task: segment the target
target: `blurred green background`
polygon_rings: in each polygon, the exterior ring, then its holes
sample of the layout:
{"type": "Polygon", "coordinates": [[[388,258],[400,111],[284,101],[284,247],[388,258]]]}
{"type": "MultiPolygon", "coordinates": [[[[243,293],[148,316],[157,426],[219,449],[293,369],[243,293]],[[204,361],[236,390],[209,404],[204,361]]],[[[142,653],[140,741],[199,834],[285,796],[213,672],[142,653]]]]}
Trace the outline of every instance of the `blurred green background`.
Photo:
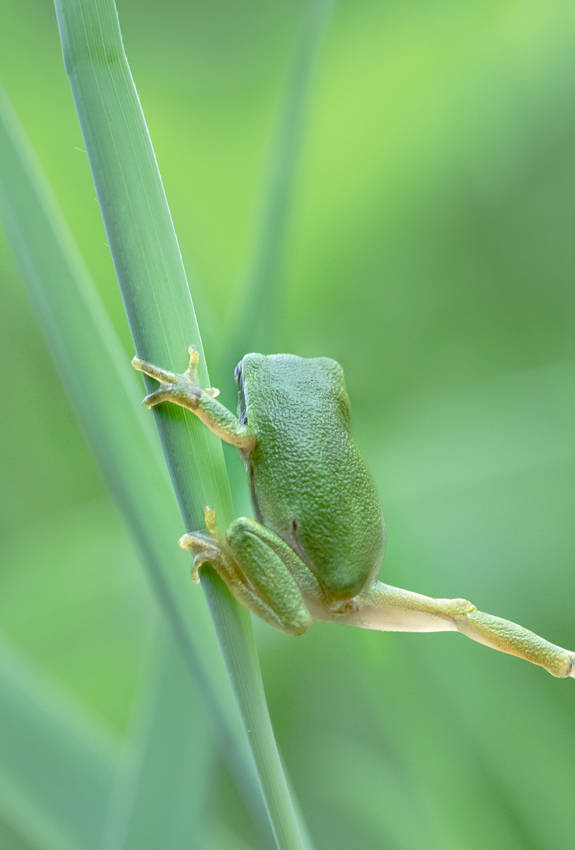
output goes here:
{"type": "MultiPolygon", "coordinates": [[[[382,576],[391,583],[436,596],[466,596],[485,610],[514,619],[562,645],[574,647],[575,372],[574,225],[575,169],[575,6],[570,2],[361,2],[338,3],[319,58],[296,181],[274,350],[335,356],[345,367],[357,437],[380,488],[390,539],[382,576]]],[[[574,685],[453,635],[373,635],[321,624],[296,641],[257,623],[256,630],[270,708],[282,753],[317,848],[436,850],[563,850],[574,842],[573,801],[575,786],[574,685]]],[[[156,620],[155,604],[120,516],[109,496],[57,377],[8,245],[0,231],[0,357],[3,364],[0,636],[120,744],[139,711],[156,620]]],[[[215,370],[242,295],[255,244],[271,149],[304,4],[268,0],[124,1],[118,3],[127,51],[150,127],[196,302],[215,385],[227,379],[215,370]]],[[[0,77],[42,163],[125,347],[127,370],[132,350],[59,46],[52,4],[36,0],[1,0],[3,26],[0,77]]],[[[216,749],[205,781],[206,848],[260,847],[216,749]]],[[[7,805],[0,805],[0,847],[13,850],[35,847],[11,823],[7,805]]]]}

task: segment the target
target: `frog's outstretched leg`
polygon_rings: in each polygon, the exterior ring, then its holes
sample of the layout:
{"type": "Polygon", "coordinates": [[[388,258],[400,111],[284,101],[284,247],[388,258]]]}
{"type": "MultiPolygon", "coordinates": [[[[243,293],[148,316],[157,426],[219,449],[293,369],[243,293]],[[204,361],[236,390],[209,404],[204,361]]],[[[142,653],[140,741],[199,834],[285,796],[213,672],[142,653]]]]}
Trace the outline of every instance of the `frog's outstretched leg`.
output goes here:
{"type": "Polygon", "coordinates": [[[161,387],[145,397],[142,403],[151,408],[165,401],[177,404],[191,411],[217,436],[245,451],[251,450],[255,444],[255,434],[223,405],[215,399],[220,391],[215,388],[203,388],[198,384],[197,372],[199,354],[195,346],[189,346],[189,367],[182,373],[175,373],[161,368],[135,357],[132,361],[133,368],[160,382],[161,387]]]}
{"type": "Polygon", "coordinates": [[[313,612],[316,618],[336,621],[365,628],[386,631],[427,632],[453,630],[489,647],[521,658],[543,667],[551,674],[558,677],[575,677],[575,653],[555,645],[516,623],[480,611],[466,599],[435,599],[378,582],[369,589],[359,594],[347,608],[337,611],[313,612]]]}
{"type": "Polygon", "coordinates": [[[258,523],[246,518],[240,518],[231,523],[224,539],[216,528],[214,512],[210,507],[205,509],[205,520],[208,533],[200,532],[188,533],[181,538],[180,545],[195,554],[192,574],[195,581],[199,581],[199,568],[208,562],[219,574],[226,583],[234,596],[272,626],[290,634],[299,635],[308,629],[312,621],[300,588],[317,584],[307,568],[292,549],[279,537],[258,523]]]}

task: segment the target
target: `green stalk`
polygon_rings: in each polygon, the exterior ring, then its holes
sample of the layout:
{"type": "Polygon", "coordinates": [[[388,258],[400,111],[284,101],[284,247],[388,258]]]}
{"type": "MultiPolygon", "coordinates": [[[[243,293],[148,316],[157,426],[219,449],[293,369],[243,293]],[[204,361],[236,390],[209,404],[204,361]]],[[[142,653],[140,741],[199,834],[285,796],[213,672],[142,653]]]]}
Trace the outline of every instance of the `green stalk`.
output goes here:
{"type": "MultiPolygon", "coordinates": [[[[80,419],[134,535],[154,589],[216,725],[217,739],[248,805],[259,821],[262,813],[261,797],[250,753],[233,704],[233,697],[205,604],[190,586],[186,559],[175,543],[181,531],[175,502],[164,467],[159,460],[159,450],[150,419],[141,408],[136,376],[132,371],[65,224],[6,99],[0,94],[0,213],[55,360],[80,419]]],[[[33,780],[38,774],[28,773],[32,798],[40,793],[33,780]]]]}
{"type": "MultiPolygon", "coordinates": [[[[194,343],[202,354],[201,382],[209,384],[198,327],[175,233],[145,121],[125,56],[115,6],[112,0],[55,0],[64,57],[80,121],[110,245],[137,353],[141,358],[168,365],[183,365],[188,344],[194,343]]],[[[266,705],[255,646],[247,612],[239,607],[213,571],[205,570],[202,580],[253,752],[278,848],[301,848],[304,842],[278,753],[266,705]]],[[[220,443],[192,417],[180,409],[160,410],[155,416],[186,528],[202,527],[202,508],[208,502],[216,507],[222,525],[231,520],[231,502],[220,443]]]]}

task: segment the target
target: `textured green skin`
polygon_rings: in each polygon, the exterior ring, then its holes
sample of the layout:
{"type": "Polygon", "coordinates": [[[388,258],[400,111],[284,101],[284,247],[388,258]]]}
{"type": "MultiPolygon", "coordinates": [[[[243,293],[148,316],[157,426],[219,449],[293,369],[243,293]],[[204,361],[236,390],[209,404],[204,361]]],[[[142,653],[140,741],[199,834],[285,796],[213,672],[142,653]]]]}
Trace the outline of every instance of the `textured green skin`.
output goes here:
{"type": "Polygon", "coordinates": [[[271,355],[247,354],[237,368],[240,419],[256,436],[255,448],[243,453],[249,476],[254,511],[258,521],[278,534],[301,558],[317,578],[329,600],[336,601],[350,599],[376,579],[384,553],[385,543],[384,523],[376,489],[351,435],[349,402],[342,368],[336,361],[324,357],[308,359],[286,354],[271,355]]]}

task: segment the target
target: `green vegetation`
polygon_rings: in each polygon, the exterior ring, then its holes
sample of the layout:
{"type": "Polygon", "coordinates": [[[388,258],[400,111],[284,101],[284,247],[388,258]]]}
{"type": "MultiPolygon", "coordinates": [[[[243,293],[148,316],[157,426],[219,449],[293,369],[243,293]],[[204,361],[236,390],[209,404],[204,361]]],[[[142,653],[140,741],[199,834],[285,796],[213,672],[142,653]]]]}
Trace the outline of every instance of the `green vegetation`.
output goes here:
{"type": "MultiPolygon", "coordinates": [[[[329,24],[308,105],[303,152],[285,206],[289,230],[273,247],[270,275],[278,275],[271,311],[253,330],[257,347],[334,356],[345,365],[356,434],[380,488],[389,530],[389,548],[382,574],[392,583],[434,595],[461,596],[535,629],[561,645],[574,646],[573,512],[575,497],[572,198],[575,181],[572,47],[575,12],[567,2],[461,5],[445,0],[431,5],[339,4],[329,24]]],[[[252,795],[242,798],[221,731],[236,720],[217,720],[184,679],[139,566],[139,559],[75,420],[43,339],[62,335],[31,307],[7,241],[0,241],[3,300],[0,354],[6,367],[2,424],[3,466],[0,691],[1,742],[0,843],[7,850],[89,847],[113,772],[118,801],[108,822],[108,846],[142,847],[142,835],[159,840],[146,825],[153,799],[171,827],[164,844],[180,848],[195,824],[194,841],[207,848],[269,847],[252,795]],[[59,779],[41,799],[27,793],[50,760],[59,762],[59,779]],[[166,760],[188,733],[198,762],[166,760]],[[61,739],[57,759],[41,746],[52,723],[61,739]],[[67,795],[71,777],[81,777],[81,798],[67,795]],[[167,762],[178,799],[166,793],[167,762]]],[[[573,686],[451,635],[415,636],[370,634],[318,624],[296,641],[255,623],[256,640],[277,741],[316,847],[430,850],[562,850],[570,844],[575,748],[572,731],[573,686]]],[[[125,2],[120,7],[124,34],[192,284],[213,384],[228,392],[238,315],[251,348],[244,281],[258,277],[257,249],[270,170],[294,55],[298,55],[303,4],[125,2]]],[[[5,0],[6,40],[0,58],[0,77],[54,191],[120,341],[115,362],[124,371],[125,393],[105,414],[149,428],[138,406],[139,383],[128,367],[133,353],[60,51],[53,9],[37,0],[5,0]]],[[[158,467],[164,510],[154,550],[180,597],[190,636],[196,615],[210,628],[201,592],[187,581],[188,562],[174,543],[184,524],[158,467]]],[[[139,351],[161,361],[184,360],[191,333],[185,320],[174,336],[155,325],[166,351],[139,351]]],[[[118,431],[142,466],[155,462],[155,451],[132,425],[118,431]]],[[[203,478],[193,509],[226,497],[213,478],[203,478]]],[[[219,661],[207,644],[201,660],[213,674],[219,661]]],[[[97,388],[103,411],[108,371],[103,368],[97,388]]],[[[88,339],[85,322],[77,323],[76,340],[88,339]]],[[[214,704],[234,709],[231,693],[214,704]]],[[[229,454],[234,484],[239,462],[229,454]]]]}

